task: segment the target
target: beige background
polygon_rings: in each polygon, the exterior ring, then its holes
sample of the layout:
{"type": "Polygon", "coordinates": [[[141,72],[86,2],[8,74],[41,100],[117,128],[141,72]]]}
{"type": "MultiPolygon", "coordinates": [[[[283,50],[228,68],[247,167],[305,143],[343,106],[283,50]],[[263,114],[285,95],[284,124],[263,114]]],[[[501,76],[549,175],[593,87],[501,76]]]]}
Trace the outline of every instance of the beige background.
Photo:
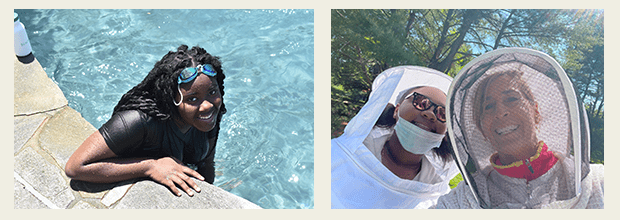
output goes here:
{"type": "MultiPolygon", "coordinates": [[[[617,199],[619,194],[615,186],[618,179],[618,162],[614,159],[607,160],[606,167],[607,196],[605,210],[572,211],[560,210],[555,211],[519,210],[336,210],[330,210],[330,42],[330,9],[345,8],[518,8],[577,8],[604,9],[606,28],[605,39],[606,55],[606,84],[610,84],[605,92],[607,94],[606,105],[607,112],[606,143],[620,130],[613,123],[619,121],[618,112],[618,99],[608,94],[618,94],[619,74],[611,71],[620,56],[618,52],[620,6],[608,0],[566,1],[553,1],[549,3],[539,0],[523,0],[501,3],[497,1],[417,0],[378,0],[373,1],[361,0],[322,0],[300,1],[266,0],[260,1],[236,0],[214,2],[210,1],[147,1],[109,0],[86,3],[86,1],[71,1],[13,0],[4,4],[12,7],[3,7],[1,15],[4,19],[2,36],[4,40],[0,51],[4,51],[2,58],[4,74],[11,74],[14,53],[10,43],[8,16],[11,9],[19,8],[203,8],[211,6],[224,9],[272,9],[285,8],[314,9],[315,21],[315,97],[315,187],[314,210],[122,210],[13,210],[12,165],[12,127],[11,108],[13,85],[12,76],[0,83],[1,91],[8,94],[0,96],[1,103],[5,103],[1,109],[0,120],[2,151],[2,191],[1,202],[4,219],[126,219],[131,218],[176,219],[256,219],[319,219],[323,218],[336,219],[414,219],[418,218],[447,219],[514,219],[525,220],[533,218],[608,219],[616,218],[620,213],[617,199]]],[[[619,152],[616,146],[608,144],[605,151],[611,158],[619,152]]]]}

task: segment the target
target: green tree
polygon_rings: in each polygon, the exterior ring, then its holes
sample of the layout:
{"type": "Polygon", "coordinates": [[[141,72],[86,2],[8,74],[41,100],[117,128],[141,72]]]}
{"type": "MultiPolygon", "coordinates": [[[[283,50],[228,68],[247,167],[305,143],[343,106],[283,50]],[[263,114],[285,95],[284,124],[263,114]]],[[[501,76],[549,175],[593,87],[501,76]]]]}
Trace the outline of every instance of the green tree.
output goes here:
{"type": "Polygon", "coordinates": [[[399,65],[419,65],[436,69],[454,77],[465,64],[480,54],[503,47],[526,47],[543,51],[558,60],[571,79],[577,94],[586,107],[590,121],[591,131],[592,161],[603,162],[603,135],[604,93],[603,61],[604,55],[603,36],[603,10],[537,10],[505,9],[469,10],[443,9],[441,10],[332,10],[332,51],[332,137],[339,136],[347,122],[360,110],[367,98],[373,80],[379,73],[388,68],[399,65]]]}
{"type": "Polygon", "coordinates": [[[570,22],[569,20],[564,18],[565,12],[558,10],[532,10],[510,9],[508,10],[500,9],[494,10],[480,10],[480,22],[474,25],[470,34],[470,39],[466,42],[473,45],[481,51],[489,51],[505,47],[528,47],[530,48],[544,46],[557,46],[558,40],[565,36],[564,34],[570,22]]]}
{"type": "Polygon", "coordinates": [[[576,94],[583,103],[586,109],[590,125],[591,151],[591,161],[597,163],[604,163],[604,43],[604,17],[602,11],[590,10],[571,10],[570,13],[571,22],[566,39],[565,58],[561,63],[572,81],[576,94]]]}
{"type": "Polygon", "coordinates": [[[367,99],[372,82],[377,75],[390,67],[404,64],[417,65],[422,64],[414,57],[410,56],[410,52],[404,47],[407,35],[405,28],[408,14],[404,11],[394,10],[332,10],[331,17],[332,21],[331,44],[332,98],[332,127],[335,132],[332,137],[341,134],[345,124],[359,111],[367,99]]]}
{"type": "Polygon", "coordinates": [[[409,34],[407,48],[413,52],[413,56],[417,57],[428,67],[448,74],[454,76],[459,69],[472,59],[472,55],[469,45],[464,44],[464,41],[473,24],[479,20],[479,10],[459,10],[451,9],[449,10],[410,10],[407,29],[409,34]]]}

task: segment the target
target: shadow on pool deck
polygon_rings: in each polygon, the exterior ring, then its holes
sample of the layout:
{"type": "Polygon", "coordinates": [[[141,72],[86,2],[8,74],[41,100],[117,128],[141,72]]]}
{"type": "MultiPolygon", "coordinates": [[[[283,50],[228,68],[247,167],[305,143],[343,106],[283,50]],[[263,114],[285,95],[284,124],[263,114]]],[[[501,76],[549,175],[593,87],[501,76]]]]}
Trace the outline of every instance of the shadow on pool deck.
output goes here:
{"type": "Polygon", "coordinates": [[[240,208],[261,209],[257,205],[205,182],[196,181],[202,190],[191,198],[185,194],[180,197],[174,196],[167,187],[146,179],[129,180],[113,184],[98,184],[79,181],[72,181],[64,174],[64,167],[69,157],[86,138],[96,130],[93,126],[82,118],[80,113],[69,107],[67,100],[57,85],[46,74],[34,56],[30,58],[14,59],[14,209],[146,209],[159,208],[182,209],[229,209],[240,208]]]}

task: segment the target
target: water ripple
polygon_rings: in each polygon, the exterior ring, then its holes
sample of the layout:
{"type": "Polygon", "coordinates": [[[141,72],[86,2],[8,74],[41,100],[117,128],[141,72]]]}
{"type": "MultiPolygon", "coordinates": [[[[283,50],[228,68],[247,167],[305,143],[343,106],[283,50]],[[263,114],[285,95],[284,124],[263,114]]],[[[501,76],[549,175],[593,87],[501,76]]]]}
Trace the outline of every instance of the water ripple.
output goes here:
{"type": "Polygon", "coordinates": [[[142,80],[158,60],[169,50],[174,50],[181,44],[203,46],[208,52],[221,57],[226,77],[226,94],[224,98],[229,111],[223,118],[216,156],[216,185],[266,208],[314,208],[314,192],[314,95],[314,15],[312,10],[71,10],[16,10],[26,27],[35,55],[48,74],[59,86],[69,101],[69,105],[81,113],[85,119],[98,128],[110,118],[113,107],[123,94],[142,80]]]}

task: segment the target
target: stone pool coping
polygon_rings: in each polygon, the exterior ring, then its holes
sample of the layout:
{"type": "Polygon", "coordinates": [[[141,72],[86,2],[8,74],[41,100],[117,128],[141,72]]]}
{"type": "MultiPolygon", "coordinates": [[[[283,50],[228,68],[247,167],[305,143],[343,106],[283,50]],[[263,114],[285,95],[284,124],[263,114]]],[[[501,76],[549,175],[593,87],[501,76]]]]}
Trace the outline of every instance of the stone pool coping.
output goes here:
{"type": "Polygon", "coordinates": [[[96,184],[71,180],[64,174],[64,167],[69,157],[86,138],[97,130],[82,117],[80,113],[68,106],[67,100],[58,86],[46,74],[36,58],[26,59],[18,59],[14,57],[14,209],[239,209],[261,209],[258,205],[205,182],[196,181],[202,190],[191,197],[185,194],[177,198],[164,186],[147,179],[138,179],[112,184],[96,184]]]}

